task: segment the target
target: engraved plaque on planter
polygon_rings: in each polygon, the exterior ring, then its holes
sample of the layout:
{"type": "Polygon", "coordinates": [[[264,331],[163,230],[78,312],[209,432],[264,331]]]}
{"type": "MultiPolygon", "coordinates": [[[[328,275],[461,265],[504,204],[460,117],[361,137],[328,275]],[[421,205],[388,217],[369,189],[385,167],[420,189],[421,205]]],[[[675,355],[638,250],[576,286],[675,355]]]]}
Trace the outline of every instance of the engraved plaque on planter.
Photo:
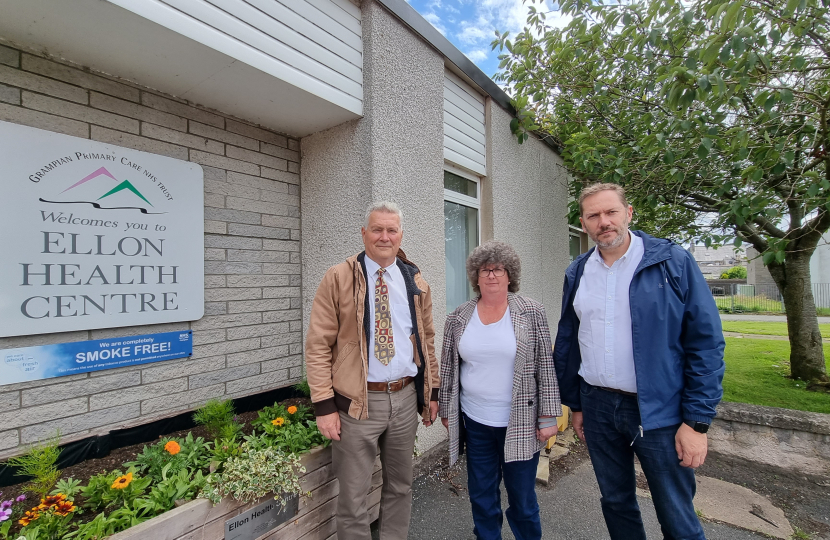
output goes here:
{"type": "Polygon", "coordinates": [[[259,537],[295,516],[298,512],[299,498],[295,493],[286,497],[286,506],[281,508],[277,500],[270,499],[257,506],[235,516],[225,522],[225,540],[252,540],[259,537]]]}

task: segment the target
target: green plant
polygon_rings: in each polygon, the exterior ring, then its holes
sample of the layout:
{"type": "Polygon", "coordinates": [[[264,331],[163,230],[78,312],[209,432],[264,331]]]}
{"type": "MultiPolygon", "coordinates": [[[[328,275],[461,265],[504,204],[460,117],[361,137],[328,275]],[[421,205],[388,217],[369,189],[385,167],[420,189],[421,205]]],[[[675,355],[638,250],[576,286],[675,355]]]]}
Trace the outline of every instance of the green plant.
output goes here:
{"type": "Polygon", "coordinates": [[[130,506],[133,500],[143,495],[152,482],[152,478],[135,476],[135,470],[131,468],[124,474],[119,470],[93,476],[85,487],[81,488],[81,493],[84,498],[84,506],[94,511],[98,511],[108,508],[125,505],[130,506]]]}
{"type": "Polygon", "coordinates": [[[254,446],[259,447],[271,445],[282,448],[289,452],[302,453],[316,446],[326,446],[331,442],[320,434],[312,413],[309,408],[301,405],[287,407],[278,403],[272,406],[263,408],[258,414],[258,418],[253,421],[253,425],[262,429],[263,433],[259,436],[255,433],[244,438],[254,446]]]}
{"type": "Polygon", "coordinates": [[[797,527],[794,527],[794,532],[791,538],[798,540],[809,540],[813,538],[813,536],[797,527]]]}
{"type": "Polygon", "coordinates": [[[55,488],[49,493],[52,495],[64,494],[70,501],[74,501],[74,497],[81,489],[81,481],[71,478],[66,479],[60,479],[57,483],[55,488]]]}
{"type": "Polygon", "coordinates": [[[194,438],[191,432],[184,439],[178,438],[165,438],[151,446],[145,446],[141,453],[136,456],[136,460],[125,464],[125,466],[132,467],[156,481],[162,481],[162,470],[169,465],[168,474],[174,474],[183,468],[192,472],[207,468],[211,460],[211,451],[212,443],[207,442],[201,437],[194,438]]]}
{"type": "Polygon", "coordinates": [[[728,269],[721,273],[720,278],[723,279],[747,279],[747,268],[744,266],[735,266],[728,269]]]}
{"type": "Polygon", "coordinates": [[[251,448],[249,441],[242,444],[243,456],[229,458],[225,463],[222,471],[208,475],[204,488],[199,496],[210,500],[216,504],[224,497],[229,496],[241,502],[251,502],[273,492],[281,506],[285,505],[287,496],[303,494],[298,475],[306,471],[295,454],[289,454],[278,448],[272,447],[257,449],[251,448]]]}
{"type": "Polygon", "coordinates": [[[305,378],[299,382],[299,383],[295,384],[293,388],[297,391],[301,393],[305,396],[309,398],[311,397],[310,387],[308,382],[305,378]]]}
{"type": "MultiPolygon", "coordinates": [[[[140,511],[133,507],[129,506],[123,506],[114,510],[108,514],[103,513],[99,513],[93,520],[79,525],[77,530],[70,533],[62,538],[77,540],[101,540],[109,536],[139,524],[149,518],[142,515],[140,511]]],[[[135,505],[141,499],[137,499],[134,503],[135,505]]]]}
{"type": "Polygon", "coordinates": [[[56,433],[52,438],[33,444],[25,454],[9,459],[7,463],[18,469],[17,475],[31,477],[32,481],[23,488],[27,491],[33,491],[43,499],[54,488],[60,476],[57,466],[57,461],[61,452],[59,448],[60,434],[56,433]]]}
{"type": "Polygon", "coordinates": [[[140,507],[144,513],[150,516],[162,513],[173,508],[177,500],[189,500],[194,499],[205,485],[206,478],[201,471],[197,471],[192,477],[187,470],[183,469],[176,474],[168,477],[165,472],[163,480],[152,487],[151,491],[146,497],[136,500],[136,506],[140,507]]]}
{"type": "Polygon", "coordinates": [[[241,443],[235,438],[222,438],[222,439],[215,441],[212,451],[212,457],[210,465],[210,472],[216,472],[222,465],[225,461],[231,457],[238,457],[242,455],[241,443]]]}
{"type": "Polygon", "coordinates": [[[234,406],[232,400],[225,400],[211,399],[194,413],[193,418],[194,422],[205,427],[211,438],[229,438],[240,432],[243,427],[236,420],[234,413],[234,406]]]}

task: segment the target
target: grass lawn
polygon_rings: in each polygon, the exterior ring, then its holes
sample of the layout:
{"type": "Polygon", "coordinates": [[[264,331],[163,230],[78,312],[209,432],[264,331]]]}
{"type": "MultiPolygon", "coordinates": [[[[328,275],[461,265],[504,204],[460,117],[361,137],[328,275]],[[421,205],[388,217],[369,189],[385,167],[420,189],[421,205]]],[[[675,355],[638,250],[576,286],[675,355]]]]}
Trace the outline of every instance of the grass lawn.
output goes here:
{"type": "MultiPolygon", "coordinates": [[[[805,382],[789,380],[789,342],[760,339],[727,338],[725,358],[726,364],[726,371],[723,383],[724,389],[724,401],[738,402],[824,413],[830,413],[830,394],[805,391],[805,382]]],[[[825,358],[830,372],[830,347],[825,346],[825,358]]]]}
{"type": "MultiPolygon", "coordinates": [[[[736,332],[750,334],[767,335],[788,336],[786,322],[766,322],[744,321],[722,321],[723,331],[736,332]]],[[[820,324],[819,328],[823,338],[830,338],[830,324],[820,324]]]]}

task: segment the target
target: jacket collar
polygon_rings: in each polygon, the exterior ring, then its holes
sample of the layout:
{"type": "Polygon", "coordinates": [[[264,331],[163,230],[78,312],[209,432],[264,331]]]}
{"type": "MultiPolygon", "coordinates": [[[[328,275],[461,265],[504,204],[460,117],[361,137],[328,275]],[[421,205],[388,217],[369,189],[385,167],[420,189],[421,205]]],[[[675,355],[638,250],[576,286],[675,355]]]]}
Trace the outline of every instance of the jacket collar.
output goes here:
{"type": "MultiPolygon", "coordinates": [[[[423,293],[415,283],[415,277],[420,271],[417,266],[408,259],[403,250],[399,248],[396,260],[396,264],[403,276],[407,291],[408,297],[423,293]]],[[[347,261],[353,269],[356,276],[365,281],[366,271],[365,256],[366,258],[365,250],[348,258],[347,261]]]]}
{"type": "MultiPolygon", "coordinates": [[[[631,233],[641,238],[643,242],[644,252],[643,257],[636,271],[652,265],[657,264],[671,257],[671,247],[675,244],[672,241],[652,236],[640,230],[631,231],[631,233]]],[[[591,256],[597,248],[593,247],[587,252],[582,254],[576,258],[566,271],[566,277],[571,283],[575,280],[578,269],[587,258],[591,256]]]]}

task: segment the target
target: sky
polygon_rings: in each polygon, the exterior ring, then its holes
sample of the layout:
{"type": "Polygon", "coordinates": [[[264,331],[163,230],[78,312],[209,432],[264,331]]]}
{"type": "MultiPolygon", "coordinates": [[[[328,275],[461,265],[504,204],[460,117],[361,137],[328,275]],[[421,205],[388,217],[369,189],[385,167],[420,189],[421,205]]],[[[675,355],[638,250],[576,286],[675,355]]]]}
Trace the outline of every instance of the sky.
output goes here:
{"type": "MultiPolygon", "coordinates": [[[[521,31],[525,26],[530,0],[479,0],[407,0],[415,9],[486,74],[491,77],[498,72],[498,50],[491,50],[491,43],[495,37],[495,30],[502,32],[509,31],[511,36],[521,31]]],[[[567,22],[554,11],[548,14],[548,23],[562,27],[567,22]]],[[[550,0],[544,0],[548,10],[553,10],[555,4],[550,0]]],[[[536,0],[537,8],[541,0],[536,0]]]]}

